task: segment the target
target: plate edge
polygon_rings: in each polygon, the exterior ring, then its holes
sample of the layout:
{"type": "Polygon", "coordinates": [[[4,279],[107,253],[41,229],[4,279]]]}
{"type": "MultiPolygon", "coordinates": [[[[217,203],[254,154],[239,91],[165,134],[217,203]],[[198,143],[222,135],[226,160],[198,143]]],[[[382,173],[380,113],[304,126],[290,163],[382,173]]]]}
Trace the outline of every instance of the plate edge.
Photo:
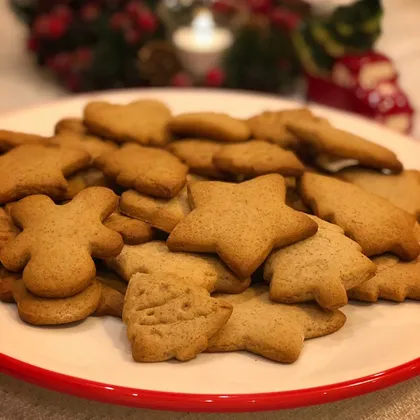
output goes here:
{"type": "Polygon", "coordinates": [[[32,384],[54,391],[101,402],[140,408],[160,410],[188,412],[248,412],[265,411],[296,408],[327,403],[358,396],[391,386],[420,375],[420,357],[404,364],[370,375],[352,380],[329,385],[303,389],[279,392],[252,394],[233,394],[229,395],[209,394],[192,394],[144,390],[112,385],[83,379],[47,370],[0,353],[0,372],[32,384]]]}

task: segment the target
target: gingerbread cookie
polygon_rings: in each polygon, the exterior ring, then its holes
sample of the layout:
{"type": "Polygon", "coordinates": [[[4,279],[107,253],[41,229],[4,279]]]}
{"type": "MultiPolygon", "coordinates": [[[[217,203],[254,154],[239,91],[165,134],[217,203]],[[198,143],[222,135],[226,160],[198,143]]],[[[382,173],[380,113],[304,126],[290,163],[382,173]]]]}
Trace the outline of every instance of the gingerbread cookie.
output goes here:
{"type": "Polygon", "coordinates": [[[104,225],[108,228],[113,230],[117,232],[121,235],[123,239],[125,244],[129,244],[134,245],[139,244],[150,241],[153,238],[154,232],[151,226],[143,221],[137,220],[123,214],[118,210],[113,213],[105,220],[104,225]]]}
{"type": "Polygon", "coordinates": [[[173,142],[168,145],[167,149],[176,156],[190,168],[191,172],[202,175],[220,179],[226,176],[216,166],[213,161],[213,156],[219,151],[222,146],[221,143],[209,140],[199,139],[186,139],[174,142],[173,142]]]}
{"type": "Polygon", "coordinates": [[[209,112],[197,112],[181,114],[172,118],[168,124],[169,129],[176,135],[184,137],[190,137],[205,138],[225,142],[239,142],[247,140],[250,136],[250,130],[246,122],[223,113],[209,112]]]}
{"type": "Polygon", "coordinates": [[[261,140],[252,140],[248,142],[228,145],[224,146],[214,154],[213,161],[217,168],[223,172],[235,175],[243,175],[247,178],[253,177],[270,173],[278,173],[284,176],[301,176],[304,171],[304,166],[294,154],[281,148],[274,144],[271,144],[261,140]]]}
{"type": "Polygon", "coordinates": [[[90,161],[90,155],[84,151],[78,150],[50,147],[39,145],[28,145],[18,147],[8,152],[0,157],[0,204],[17,200],[28,195],[37,194],[46,194],[54,197],[58,197],[66,191],[68,184],[65,177],[87,166],[90,161]]]}
{"type": "Polygon", "coordinates": [[[59,198],[63,201],[69,200],[73,198],[81,191],[87,188],[95,186],[100,186],[115,189],[115,185],[106,178],[102,171],[95,168],[89,168],[77,172],[71,176],[67,179],[68,185],[66,190],[59,198]]]}
{"type": "Polygon", "coordinates": [[[84,135],[88,133],[88,129],[81,118],[73,117],[68,117],[60,120],[55,124],[54,131],[55,135],[66,133],[74,133],[84,135]]]}
{"type": "MultiPolygon", "coordinates": [[[[127,215],[146,222],[157,228],[166,232],[170,233],[179,221],[186,217],[192,211],[188,199],[187,186],[184,186],[178,194],[173,199],[162,199],[141,194],[133,190],[129,190],[123,193],[121,197],[120,207],[122,212],[127,215]]],[[[187,175],[187,182],[193,182],[202,179],[192,175],[187,175]]]]}
{"type": "Polygon", "coordinates": [[[162,102],[155,100],[148,99],[146,100],[140,100],[124,105],[120,105],[103,102],[92,102],[88,103],[84,110],[84,123],[92,133],[112,139],[118,142],[134,142],[144,145],[157,146],[164,147],[170,140],[170,136],[167,130],[167,124],[171,117],[171,112],[162,102]]]}
{"type": "Polygon", "coordinates": [[[32,134],[14,131],[6,130],[0,130],[0,152],[4,152],[19,146],[26,145],[42,145],[47,143],[48,138],[43,136],[32,134]]]}
{"type": "Polygon", "coordinates": [[[155,241],[134,246],[125,245],[123,249],[119,255],[112,259],[106,260],[106,264],[128,282],[135,273],[173,275],[182,278],[191,283],[205,288],[211,292],[216,291],[228,293],[241,293],[249,287],[251,281],[249,277],[245,279],[240,279],[236,276],[215,256],[186,253],[171,252],[163,241],[155,241]]]}
{"type": "Polygon", "coordinates": [[[348,303],[346,291],[361,284],[375,275],[376,267],[374,263],[361,252],[361,247],[355,242],[345,236],[343,231],[340,227],[326,222],[314,216],[310,216],[318,225],[318,231],[314,236],[289,246],[273,252],[269,257],[264,266],[264,279],[270,282],[270,298],[274,301],[285,303],[295,303],[316,300],[321,307],[328,309],[334,309],[344,306],[348,303]]]}
{"type": "Polygon", "coordinates": [[[134,144],[126,144],[118,150],[103,155],[96,159],[95,163],[97,167],[104,171],[105,174],[116,181],[120,185],[126,188],[133,188],[142,193],[158,197],[169,198],[176,196],[185,183],[188,167],[181,163],[177,158],[167,151],[153,148],[144,147],[134,144]]]}
{"type": "Polygon", "coordinates": [[[119,147],[111,141],[106,141],[94,136],[90,135],[85,135],[77,133],[67,131],[53,137],[49,140],[49,144],[56,146],[71,149],[87,151],[93,160],[103,154],[117,149],[119,147]]]}
{"type": "Polygon", "coordinates": [[[136,274],[131,279],[126,295],[123,313],[123,320],[127,327],[127,336],[132,345],[133,359],[139,362],[156,362],[174,359],[182,361],[191,360],[207,348],[208,341],[228,320],[232,312],[232,306],[220,299],[215,299],[211,297],[206,289],[192,284],[174,275],[160,275],[136,274]]]}
{"type": "Polygon", "coordinates": [[[8,303],[14,303],[13,292],[14,283],[19,279],[21,279],[21,275],[18,273],[13,273],[0,266],[0,301],[8,303]]]}
{"type": "Polygon", "coordinates": [[[93,315],[101,317],[102,316],[111,316],[121,318],[124,304],[124,294],[113,288],[103,283],[101,286],[101,294],[100,301],[98,305],[93,314],[93,315]]]}
{"type": "Polygon", "coordinates": [[[262,176],[240,184],[235,184],[219,182],[195,182],[188,186],[190,198],[194,209],[186,218],[180,221],[172,231],[167,241],[169,249],[173,251],[214,252],[240,277],[248,277],[261,265],[273,248],[279,248],[299,241],[315,234],[317,230],[317,224],[305,215],[297,212],[285,205],[286,188],[283,177],[277,174],[271,174],[262,176]]]}
{"type": "Polygon", "coordinates": [[[345,315],[339,311],[325,311],[315,305],[310,304],[288,305],[281,304],[270,301],[268,293],[264,293],[240,303],[234,305],[233,313],[229,320],[209,341],[207,352],[221,352],[245,350],[275,361],[285,363],[292,363],[298,359],[303,347],[303,340],[330,334],[340,329],[346,321],[345,315]]]}
{"type": "Polygon", "coordinates": [[[417,219],[420,220],[420,172],[416,170],[408,170],[404,171],[399,174],[394,174],[390,175],[368,169],[358,168],[351,168],[338,173],[337,177],[341,179],[352,183],[371,193],[376,194],[387,199],[396,206],[416,216],[417,219]]]}
{"type": "Polygon", "coordinates": [[[100,187],[92,187],[80,192],[69,204],[58,206],[48,197],[41,195],[29,196],[12,206],[12,218],[24,230],[13,240],[6,244],[0,252],[0,261],[8,270],[17,272],[23,270],[23,279],[27,288],[33,293],[41,297],[54,298],[68,297],[80,292],[90,284],[96,273],[96,269],[92,257],[103,258],[111,258],[119,254],[123,246],[123,241],[119,234],[105,227],[102,223],[118,206],[118,198],[111,190],[100,187]]]}
{"type": "Polygon", "coordinates": [[[310,110],[306,108],[299,108],[277,111],[266,111],[249,118],[247,122],[251,130],[252,137],[265,140],[276,144],[285,148],[296,148],[298,144],[298,138],[287,129],[286,124],[291,121],[305,119],[314,117],[310,110]]]}
{"type": "Polygon", "coordinates": [[[16,237],[20,231],[18,227],[14,223],[12,219],[10,214],[11,204],[4,206],[4,208],[0,208],[0,251],[3,247],[3,246],[16,237]]]}
{"type": "Polygon", "coordinates": [[[392,301],[401,302],[408,298],[411,299],[420,300],[420,258],[410,262],[402,262],[396,257],[388,254],[372,259],[377,266],[377,273],[374,277],[362,284],[352,289],[348,292],[349,298],[357,300],[372,302],[377,302],[379,298],[392,301]]]}
{"type": "Polygon", "coordinates": [[[410,260],[416,259],[420,252],[420,245],[414,234],[415,217],[396,207],[386,199],[369,193],[357,186],[334,178],[306,172],[301,179],[300,192],[306,204],[310,206],[317,216],[340,226],[349,237],[359,243],[365,255],[370,256],[381,254],[385,252],[391,252],[399,256],[403,259],[410,260]]]}
{"type": "Polygon", "coordinates": [[[402,170],[403,166],[394,153],[388,149],[349,132],[338,129],[328,124],[314,120],[303,119],[287,123],[288,129],[294,134],[308,147],[312,148],[316,154],[321,154],[332,155],[333,158],[350,159],[357,161],[363,166],[380,169],[387,169],[398,172],[402,170]]]}
{"type": "Polygon", "coordinates": [[[66,324],[82,320],[86,318],[93,313],[100,303],[101,295],[101,284],[94,279],[88,287],[79,293],[71,297],[52,299],[38,297],[32,293],[26,288],[23,280],[17,280],[14,284],[13,295],[17,305],[19,315],[21,319],[30,324],[37,325],[55,325],[66,324]]]}

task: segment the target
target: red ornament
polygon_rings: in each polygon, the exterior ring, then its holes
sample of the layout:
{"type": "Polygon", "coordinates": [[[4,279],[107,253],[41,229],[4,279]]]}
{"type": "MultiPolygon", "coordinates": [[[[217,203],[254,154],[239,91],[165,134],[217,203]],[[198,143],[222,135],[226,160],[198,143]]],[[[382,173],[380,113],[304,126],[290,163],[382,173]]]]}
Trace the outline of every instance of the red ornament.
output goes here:
{"type": "Polygon", "coordinates": [[[273,6],[273,4],[272,0],[248,0],[247,3],[252,12],[266,14],[270,12],[273,6]]]}
{"type": "Polygon", "coordinates": [[[209,71],[206,75],[205,80],[205,85],[209,87],[218,87],[222,86],[225,80],[225,74],[222,70],[218,68],[214,68],[209,71]]]}
{"type": "Polygon", "coordinates": [[[91,22],[97,19],[99,15],[100,11],[100,10],[98,6],[94,4],[87,4],[80,9],[80,13],[82,20],[83,20],[87,22],[91,22]]]}
{"type": "Polygon", "coordinates": [[[35,37],[29,37],[27,41],[27,49],[30,51],[34,52],[38,51],[39,47],[39,42],[37,38],[35,37]]]}
{"type": "Polygon", "coordinates": [[[152,33],[156,31],[158,24],[156,16],[150,11],[148,10],[143,10],[138,14],[137,18],[137,22],[140,28],[146,32],[152,33]]]}
{"type": "Polygon", "coordinates": [[[174,87],[189,87],[193,85],[192,81],[190,77],[187,73],[183,72],[179,72],[172,77],[170,84],[174,87]]]}

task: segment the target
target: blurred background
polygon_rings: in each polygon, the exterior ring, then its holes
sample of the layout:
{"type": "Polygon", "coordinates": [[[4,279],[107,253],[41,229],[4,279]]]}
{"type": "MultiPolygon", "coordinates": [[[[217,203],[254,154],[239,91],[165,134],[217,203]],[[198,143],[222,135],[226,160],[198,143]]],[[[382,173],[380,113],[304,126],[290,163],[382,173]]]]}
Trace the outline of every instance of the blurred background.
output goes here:
{"type": "Polygon", "coordinates": [[[361,114],[393,129],[420,138],[420,122],[415,110],[420,107],[420,0],[119,0],[0,0],[0,112],[14,109],[74,93],[108,89],[155,86],[181,88],[194,86],[259,91],[322,104],[361,114]]]}

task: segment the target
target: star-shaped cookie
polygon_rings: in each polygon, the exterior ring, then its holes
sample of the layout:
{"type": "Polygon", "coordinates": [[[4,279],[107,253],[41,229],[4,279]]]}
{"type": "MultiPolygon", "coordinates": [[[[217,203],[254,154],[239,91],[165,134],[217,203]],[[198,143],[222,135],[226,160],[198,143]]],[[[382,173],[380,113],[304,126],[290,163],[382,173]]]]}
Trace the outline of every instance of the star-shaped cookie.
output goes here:
{"type": "Polygon", "coordinates": [[[239,303],[230,302],[228,296],[221,294],[219,298],[233,305],[233,313],[228,321],[209,341],[207,352],[221,352],[245,350],[275,361],[285,363],[291,363],[297,360],[302,350],[303,340],[323,336],[335,332],[343,326],[346,320],[345,315],[339,311],[325,311],[314,304],[308,304],[286,305],[270,301],[268,293],[258,294],[258,295],[239,303]]]}
{"type": "Polygon", "coordinates": [[[84,110],[84,123],[92,133],[112,139],[118,142],[135,142],[142,145],[147,145],[161,147],[165,146],[170,140],[170,136],[166,126],[171,116],[171,112],[162,102],[155,100],[147,99],[135,101],[126,105],[114,104],[97,101],[88,103],[84,110]]]}
{"type": "Polygon", "coordinates": [[[68,297],[80,292],[90,284],[96,273],[96,269],[92,257],[111,258],[119,254],[123,246],[122,238],[118,233],[105,227],[102,223],[118,206],[118,198],[111,190],[101,187],[91,187],[81,192],[68,204],[58,206],[46,195],[34,195],[23,199],[12,206],[12,216],[15,223],[24,230],[16,238],[5,245],[0,252],[0,261],[8,270],[17,272],[23,270],[23,279],[26,286],[31,292],[41,297],[52,298],[68,297]]]}
{"type": "Polygon", "coordinates": [[[347,304],[347,290],[355,287],[374,276],[376,269],[375,264],[361,252],[361,247],[355,242],[345,236],[343,231],[339,226],[328,223],[314,216],[310,216],[318,225],[318,230],[315,235],[297,243],[273,252],[266,261],[264,267],[264,279],[270,282],[270,298],[281,303],[295,303],[316,300],[319,305],[327,309],[336,309],[347,304]]]}
{"type": "Polygon", "coordinates": [[[108,266],[128,282],[135,273],[166,274],[173,274],[181,278],[186,279],[192,284],[196,284],[206,289],[211,292],[215,291],[229,293],[241,293],[249,287],[250,283],[250,278],[240,279],[231,272],[216,256],[185,253],[171,252],[163,241],[153,241],[148,243],[133,246],[125,245],[120,254],[116,257],[105,261],[108,266]]]}
{"type": "Polygon", "coordinates": [[[347,235],[361,246],[364,254],[368,256],[378,255],[387,252],[391,252],[406,260],[413,260],[420,254],[420,246],[414,231],[416,220],[414,216],[395,206],[387,200],[379,196],[372,194],[353,184],[330,177],[307,172],[301,177],[300,192],[304,201],[314,212],[317,216],[341,227],[347,235]]]}
{"type": "Polygon", "coordinates": [[[196,182],[188,186],[190,199],[194,210],[184,219],[180,221],[171,233],[167,241],[169,249],[176,251],[209,252],[217,253],[224,262],[240,277],[248,277],[261,265],[272,249],[292,244],[315,234],[318,227],[316,223],[304,214],[295,211],[285,205],[286,188],[284,178],[277,174],[269,174],[238,184],[218,182],[196,182]]]}
{"type": "Polygon", "coordinates": [[[158,197],[166,198],[170,198],[175,196],[185,184],[188,171],[188,167],[183,164],[180,160],[168,151],[129,143],[125,145],[118,150],[106,153],[95,160],[95,165],[102,170],[108,176],[113,179],[120,185],[126,188],[133,188],[142,193],[158,197]]]}
{"type": "Polygon", "coordinates": [[[173,359],[184,361],[192,359],[207,348],[209,338],[213,336],[228,320],[232,312],[232,306],[220,299],[212,298],[205,288],[195,285],[175,275],[135,274],[131,280],[127,290],[123,312],[123,320],[127,327],[127,335],[132,345],[133,359],[140,362],[155,362],[173,359]]]}
{"type": "MultiPolygon", "coordinates": [[[[188,199],[187,186],[184,186],[176,196],[170,199],[164,199],[153,197],[138,193],[137,191],[131,190],[126,191],[122,194],[120,204],[121,211],[129,216],[148,223],[157,228],[166,232],[170,233],[177,223],[184,218],[192,211],[188,199]]],[[[187,180],[189,183],[203,179],[193,175],[187,175],[187,180]]]]}
{"type": "Polygon", "coordinates": [[[357,185],[367,191],[387,199],[396,206],[416,216],[417,219],[420,220],[420,171],[414,170],[406,170],[398,174],[386,174],[372,170],[360,168],[350,168],[338,173],[336,177],[357,185]]]}
{"type": "Polygon", "coordinates": [[[406,298],[420,300],[420,258],[410,262],[404,262],[392,255],[386,254],[372,259],[377,266],[377,273],[374,277],[362,284],[348,291],[348,294],[350,299],[372,302],[376,302],[379,298],[382,299],[400,302],[404,301],[406,298]]]}
{"type": "Polygon", "coordinates": [[[86,151],[43,146],[41,145],[25,145],[16,148],[8,152],[0,157],[0,204],[17,200],[28,195],[37,194],[45,194],[54,197],[58,197],[66,191],[68,184],[65,177],[87,166],[90,161],[90,156],[86,151]]]}

